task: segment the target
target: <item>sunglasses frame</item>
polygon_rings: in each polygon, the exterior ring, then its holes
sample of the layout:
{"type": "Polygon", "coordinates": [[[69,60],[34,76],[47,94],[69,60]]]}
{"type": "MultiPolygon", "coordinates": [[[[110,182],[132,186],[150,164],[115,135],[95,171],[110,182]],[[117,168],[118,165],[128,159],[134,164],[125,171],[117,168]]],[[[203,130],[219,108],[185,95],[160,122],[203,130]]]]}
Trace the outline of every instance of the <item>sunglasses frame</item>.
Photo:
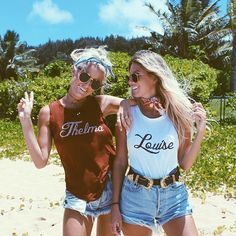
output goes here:
{"type": "Polygon", "coordinates": [[[132,82],[136,83],[141,79],[139,78],[141,75],[137,73],[133,73],[129,75],[127,75],[125,76],[125,80],[128,82],[132,81],[132,82]]]}
{"type": "Polygon", "coordinates": [[[104,85],[103,83],[98,80],[93,78],[86,72],[81,72],[79,76],[79,80],[83,83],[87,83],[87,82],[91,81],[90,85],[93,90],[97,90],[103,87],[104,85]],[[87,78],[85,79],[81,79],[81,76],[85,77],[85,74],[87,78]]]}

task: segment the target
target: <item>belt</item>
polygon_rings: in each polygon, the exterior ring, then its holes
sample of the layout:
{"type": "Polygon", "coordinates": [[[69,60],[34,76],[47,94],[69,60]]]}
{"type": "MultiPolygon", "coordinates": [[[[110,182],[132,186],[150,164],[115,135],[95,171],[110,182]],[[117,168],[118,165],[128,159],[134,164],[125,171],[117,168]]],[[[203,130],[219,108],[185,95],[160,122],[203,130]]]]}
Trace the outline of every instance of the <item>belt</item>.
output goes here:
{"type": "Polygon", "coordinates": [[[159,179],[151,179],[140,175],[134,172],[134,170],[130,167],[127,173],[127,175],[128,179],[134,182],[143,186],[147,189],[153,188],[151,187],[154,186],[160,186],[161,188],[165,188],[169,185],[179,180],[179,179],[180,174],[178,166],[176,169],[176,172],[163,178],[159,179]]]}

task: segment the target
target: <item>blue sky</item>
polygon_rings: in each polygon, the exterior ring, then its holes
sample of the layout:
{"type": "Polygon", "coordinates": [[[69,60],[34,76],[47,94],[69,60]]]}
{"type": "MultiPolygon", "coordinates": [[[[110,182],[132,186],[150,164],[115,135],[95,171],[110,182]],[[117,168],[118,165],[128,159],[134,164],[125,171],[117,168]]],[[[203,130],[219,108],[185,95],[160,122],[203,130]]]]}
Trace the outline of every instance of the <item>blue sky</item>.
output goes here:
{"type": "MultiPolygon", "coordinates": [[[[161,28],[154,16],[144,5],[145,2],[150,2],[158,9],[166,10],[164,4],[165,0],[98,0],[91,0],[18,0],[5,0],[0,3],[1,7],[0,22],[0,35],[3,36],[7,30],[14,30],[20,35],[20,41],[26,41],[30,45],[36,46],[45,43],[50,39],[54,41],[58,39],[70,39],[74,40],[86,36],[98,37],[103,38],[112,34],[123,36],[127,38],[145,35],[149,35],[148,32],[136,26],[145,26],[161,32],[161,28]]],[[[222,9],[226,9],[227,0],[221,0],[220,2],[222,9]]]]}

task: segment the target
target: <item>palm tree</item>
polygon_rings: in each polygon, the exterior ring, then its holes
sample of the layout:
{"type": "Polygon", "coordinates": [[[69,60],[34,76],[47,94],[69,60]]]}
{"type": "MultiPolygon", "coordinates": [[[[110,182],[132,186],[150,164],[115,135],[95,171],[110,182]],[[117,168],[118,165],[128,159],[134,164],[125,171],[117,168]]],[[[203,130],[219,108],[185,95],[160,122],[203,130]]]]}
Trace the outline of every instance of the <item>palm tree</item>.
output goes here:
{"type": "Polygon", "coordinates": [[[226,36],[230,33],[227,27],[227,16],[219,16],[219,9],[218,5],[219,0],[212,2],[208,0],[201,1],[185,0],[180,0],[179,3],[171,0],[167,2],[169,12],[164,12],[156,11],[150,3],[145,5],[155,14],[162,24],[165,33],[162,35],[155,31],[151,31],[152,39],[152,43],[157,50],[162,54],[169,54],[183,58],[197,58],[222,70],[222,60],[226,65],[229,61],[229,52],[230,54],[229,40],[226,36]]]}
{"type": "Polygon", "coordinates": [[[19,40],[19,34],[18,34],[14,31],[12,31],[8,30],[4,36],[3,39],[0,37],[0,80],[2,80],[7,79],[12,77],[12,78],[16,79],[19,73],[22,76],[27,69],[29,71],[35,68],[36,59],[32,56],[32,53],[36,50],[32,49],[28,49],[27,44],[25,43],[20,43],[19,40]]]}
{"type": "Polygon", "coordinates": [[[3,39],[0,38],[1,51],[0,54],[0,79],[2,80],[8,77],[7,72],[7,67],[9,63],[10,60],[14,57],[15,53],[15,47],[19,40],[19,36],[16,32],[12,31],[7,31],[3,39]]]}

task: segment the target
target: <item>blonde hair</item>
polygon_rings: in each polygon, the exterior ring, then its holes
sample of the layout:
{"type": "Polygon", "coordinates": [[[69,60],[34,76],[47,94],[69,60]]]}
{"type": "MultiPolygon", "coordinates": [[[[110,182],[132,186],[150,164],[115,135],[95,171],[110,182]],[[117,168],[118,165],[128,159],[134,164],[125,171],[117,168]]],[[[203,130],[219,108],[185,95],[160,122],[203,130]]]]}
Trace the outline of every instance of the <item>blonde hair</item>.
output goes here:
{"type": "Polygon", "coordinates": [[[137,63],[141,65],[146,71],[152,74],[157,78],[156,89],[156,96],[160,98],[163,106],[174,125],[177,131],[179,138],[180,144],[182,144],[186,138],[186,135],[192,134],[193,123],[192,116],[192,105],[188,98],[187,94],[181,87],[168,66],[162,57],[156,53],[148,50],[142,50],[135,53],[131,60],[129,64],[129,69],[132,63],[137,63]]]}
{"type": "Polygon", "coordinates": [[[74,62],[74,66],[78,68],[83,68],[89,66],[90,64],[94,64],[98,66],[105,74],[106,77],[110,75],[114,76],[113,75],[112,68],[112,64],[109,58],[108,57],[108,53],[105,49],[105,46],[101,46],[97,48],[92,48],[76,49],[73,51],[72,51],[70,55],[74,62]]]}

